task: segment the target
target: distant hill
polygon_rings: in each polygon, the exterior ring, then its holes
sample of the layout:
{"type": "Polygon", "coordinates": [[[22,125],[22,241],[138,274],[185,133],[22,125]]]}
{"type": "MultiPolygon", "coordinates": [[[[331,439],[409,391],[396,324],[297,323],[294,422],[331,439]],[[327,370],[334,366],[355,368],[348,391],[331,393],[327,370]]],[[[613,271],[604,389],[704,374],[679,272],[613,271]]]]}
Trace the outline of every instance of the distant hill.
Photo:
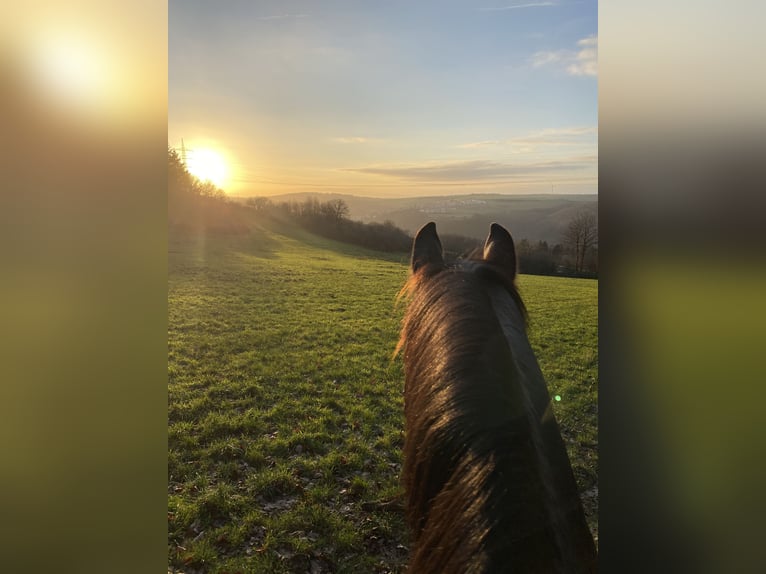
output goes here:
{"type": "MultiPolygon", "coordinates": [[[[591,211],[597,215],[598,196],[594,194],[573,195],[555,194],[520,195],[483,194],[403,198],[382,198],[364,197],[345,194],[293,193],[269,197],[273,202],[292,201],[301,202],[308,198],[316,198],[322,202],[338,199],[344,200],[349,207],[351,219],[367,222],[378,222],[391,221],[399,227],[413,234],[421,226],[429,221],[436,221],[440,234],[457,234],[480,239],[486,237],[490,222],[497,222],[507,227],[516,239],[526,238],[531,241],[545,240],[552,244],[560,242],[562,233],[573,216],[582,210],[591,211]]],[[[237,198],[243,201],[248,198],[237,198]]]]}

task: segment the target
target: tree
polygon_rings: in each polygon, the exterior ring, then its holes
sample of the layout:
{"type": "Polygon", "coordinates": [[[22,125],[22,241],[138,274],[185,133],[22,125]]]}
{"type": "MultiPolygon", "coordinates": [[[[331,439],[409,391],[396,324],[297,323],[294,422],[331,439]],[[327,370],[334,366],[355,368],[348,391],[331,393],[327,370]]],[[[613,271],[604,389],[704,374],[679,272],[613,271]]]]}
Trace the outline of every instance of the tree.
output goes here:
{"type": "Polygon", "coordinates": [[[304,200],[300,205],[299,212],[302,217],[308,219],[313,219],[321,215],[321,205],[317,198],[309,197],[304,200]]]}
{"type": "Polygon", "coordinates": [[[337,220],[340,220],[347,217],[349,213],[349,208],[345,201],[341,199],[330,200],[326,205],[331,217],[337,220]]]}
{"type": "Polygon", "coordinates": [[[598,230],[596,217],[594,213],[585,211],[581,211],[570,221],[562,237],[563,243],[574,256],[575,272],[580,273],[585,270],[585,266],[586,256],[589,250],[596,246],[598,242],[598,230]]]}
{"type": "Polygon", "coordinates": [[[526,257],[531,254],[532,250],[531,246],[529,242],[526,238],[522,238],[516,245],[516,252],[519,257],[526,257]]]}
{"type": "Polygon", "coordinates": [[[179,153],[173,148],[168,145],[168,195],[171,197],[181,194],[189,195],[197,193],[195,187],[195,179],[188,171],[179,153]]]}
{"type": "Polygon", "coordinates": [[[247,199],[246,204],[249,207],[258,212],[264,212],[272,208],[273,204],[269,198],[260,196],[252,197],[247,199]]]}

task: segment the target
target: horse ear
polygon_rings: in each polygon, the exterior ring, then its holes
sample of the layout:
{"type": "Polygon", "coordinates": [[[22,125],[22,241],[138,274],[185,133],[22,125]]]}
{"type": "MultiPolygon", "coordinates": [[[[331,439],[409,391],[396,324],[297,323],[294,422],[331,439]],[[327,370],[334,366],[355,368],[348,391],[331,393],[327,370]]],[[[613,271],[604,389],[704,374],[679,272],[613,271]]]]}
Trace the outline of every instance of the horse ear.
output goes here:
{"type": "Polygon", "coordinates": [[[485,243],[483,253],[484,260],[501,267],[509,273],[512,279],[515,278],[517,270],[517,262],[513,240],[509,232],[497,223],[492,223],[490,227],[490,231],[485,243]]]}
{"type": "Polygon", "coordinates": [[[414,273],[426,265],[443,265],[442,246],[441,242],[436,231],[436,224],[433,222],[429,222],[418,231],[414,239],[411,260],[411,268],[414,273]]]}

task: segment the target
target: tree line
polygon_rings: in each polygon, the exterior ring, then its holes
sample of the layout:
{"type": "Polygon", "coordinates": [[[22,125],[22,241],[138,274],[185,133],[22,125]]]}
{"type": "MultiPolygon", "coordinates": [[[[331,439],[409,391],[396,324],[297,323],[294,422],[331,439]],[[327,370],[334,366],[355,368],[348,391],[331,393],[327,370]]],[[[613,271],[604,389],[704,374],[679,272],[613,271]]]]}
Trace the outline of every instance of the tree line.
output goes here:
{"type": "MultiPolygon", "coordinates": [[[[390,221],[379,223],[364,223],[350,219],[348,205],[341,198],[323,202],[315,198],[308,198],[303,201],[288,201],[274,202],[266,197],[251,197],[243,205],[229,200],[224,192],[211,183],[201,181],[189,173],[179,153],[174,148],[168,147],[168,216],[171,229],[189,229],[228,233],[247,232],[254,222],[265,218],[299,226],[317,235],[379,251],[408,253],[412,247],[412,236],[390,221]]],[[[520,273],[529,274],[598,277],[598,230],[596,216],[590,212],[579,212],[570,221],[559,242],[554,244],[543,241],[532,242],[526,239],[516,240],[516,247],[520,273]]],[[[446,256],[455,258],[481,248],[481,240],[459,235],[444,234],[442,238],[446,256]]]]}
{"type": "Polygon", "coordinates": [[[348,217],[349,209],[345,201],[339,199],[321,202],[314,198],[309,198],[303,201],[284,201],[276,203],[264,197],[256,197],[247,199],[246,205],[257,212],[282,221],[290,221],[318,235],[367,248],[387,252],[408,252],[412,243],[412,236],[389,221],[382,223],[365,223],[352,220],[348,217]]]}
{"type": "MultiPolygon", "coordinates": [[[[344,200],[338,199],[322,202],[315,198],[308,198],[303,201],[284,201],[276,203],[265,197],[253,197],[246,200],[246,205],[255,211],[284,221],[289,220],[314,233],[333,239],[381,251],[398,252],[408,252],[411,248],[413,237],[390,221],[382,223],[364,223],[349,219],[349,209],[344,200]]],[[[598,272],[597,227],[595,216],[588,212],[579,212],[569,223],[559,243],[550,245],[547,241],[531,242],[524,238],[516,243],[519,271],[526,274],[580,276],[596,277],[598,272]]],[[[454,258],[471,252],[482,247],[481,240],[460,235],[444,234],[442,238],[446,256],[454,258]]]]}
{"type": "Polygon", "coordinates": [[[592,212],[580,211],[570,220],[558,243],[550,244],[546,241],[531,242],[526,239],[522,239],[516,243],[517,256],[519,261],[519,269],[521,273],[544,275],[560,275],[580,277],[598,277],[598,230],[596,217],[592,212]]]}
{"type": "Polygon", "coordinates": [[[210,182],[203,182],[189,172],[180,154],[173,147],[168,147],[168,220],[170,232],[175,232],[187,230],[224,233],[241,232],[249,230],[248,214],[238,205],[228,199],[223,191],[210,182]]]}

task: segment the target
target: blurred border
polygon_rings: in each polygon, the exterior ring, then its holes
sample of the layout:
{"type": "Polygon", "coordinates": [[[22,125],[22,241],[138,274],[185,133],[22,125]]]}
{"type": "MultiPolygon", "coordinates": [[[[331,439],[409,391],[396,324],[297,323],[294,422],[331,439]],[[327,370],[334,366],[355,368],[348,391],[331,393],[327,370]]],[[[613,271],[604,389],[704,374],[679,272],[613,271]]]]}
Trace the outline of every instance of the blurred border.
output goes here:
{"type": "Polygon", "coordinates": [[[13,572],[162,572],[166,565],[166,396],[166,284],[167,4],[159,2],[34,1],[5,5],[0,30],[0,102],[3,120],[0,154],[3,193],[0,209],[3,272],[0,276],[0,305],[4,335],[0,353],[0,510],[3,571],[13,572]]]}
{"type": "Polygon", "coordinates": [[[599,69],[600,286],[600,559],[603,572],[764,572],[766,565],[761,549],[765,475],[760,410],[764,397],[761,357],[766,339],[766,276],[762,246],[765,226],[764,163],[766,156],[766,76],[761,72],[763,3],[650,2],[603,2],[600,7],[599,69]]]}
{"type": "MultiPolygon", "coordinates": [[[[5,336],[0,358],[0,470],[3,566],[9,571],[148,572],[166,568],[166,206],[167,4],[151,2],[32,2],[8,7],[0,27],[0,97],[5,125],[0,143],[3,189],[0,211],[4,271],[0,277],[1,310],[5,336]]],[[[765,87],[762,69],[762,3],[630,2],[617,0],[600,6],[600,205],[601,484],[600,553],[604,572],[763,572],[764,448],[759,413],[763,399],[764,297],[766,285],[763,256],[765,87]]]]}

